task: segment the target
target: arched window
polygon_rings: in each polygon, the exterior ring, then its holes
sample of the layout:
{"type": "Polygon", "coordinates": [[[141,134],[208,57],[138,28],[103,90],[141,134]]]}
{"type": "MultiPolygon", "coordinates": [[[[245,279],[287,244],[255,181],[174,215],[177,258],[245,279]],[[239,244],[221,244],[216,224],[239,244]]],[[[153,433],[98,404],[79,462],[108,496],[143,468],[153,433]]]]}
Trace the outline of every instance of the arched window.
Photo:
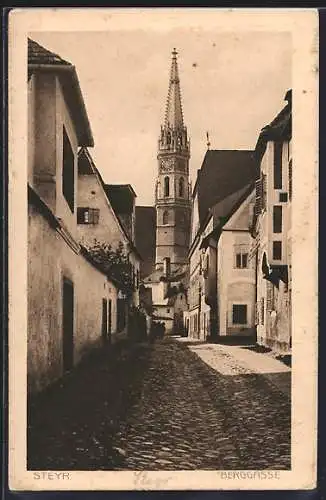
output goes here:
{"type": "Polygon", "coordinates": [[[169,219],[169,215],[168,211],[164,211],[163,214],[163,223],[164,225],[168,224],[169,219]]]}
{"type": "Polygon", "coordinates": [[[164,195],[165,197],[169,197],[170,191],[169,181],[169,177],[165,177],[164,180],[164,195]]]}
{"type": "Polygon", "coordinates": [[[182,176],[179,180],[179,197],[184,197],[184,179],[182,176]]]}

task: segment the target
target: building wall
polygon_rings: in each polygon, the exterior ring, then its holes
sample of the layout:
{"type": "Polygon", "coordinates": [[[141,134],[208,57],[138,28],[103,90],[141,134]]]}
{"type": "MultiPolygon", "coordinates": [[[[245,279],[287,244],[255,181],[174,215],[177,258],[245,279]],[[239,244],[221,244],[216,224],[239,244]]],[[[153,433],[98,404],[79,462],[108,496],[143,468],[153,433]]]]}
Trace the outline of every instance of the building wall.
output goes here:
{"type": "Polygon", "coordinates": [[[200,334],[200,311],[201,299],[202,277],[200,273],[200,262],[201,252],[199,249],[199,243],[194,249],[190,257],[190,276],[188,293],[189,311],[189,323],[188,336],[191,338],[199,338],[200,334]]]}
{"type": "Polygon", "coordinates": [[[220,335],[245,334],[250,334],[254,333],[255,327],[255,297],[256,293],[255,276],[255,264],[252,260],[248,262],[248,268],[242,269],[236,268],[235,263],[235,252],[239,245],[244,245],[248,247],[248,253],[251,243],[251,237],[249,232],[241,232],[229,231],[222,231],[218,244],[217,287],[218,307],[218,329],[220,335]],[[247,322],[245,325],[233,324],[232,318],[233,310],[233,305],[247,305],[247,322]]]}
{"type": "Polygon", "coordinates": [[[112,333],[114,337],[116,329],[116,302],[117,292],[115,286],[107,280],[106,276],[96,269],[81,255],[77,255],[56,230],[52,228],[44,217],[34,206],[29,205],[28,276],[28,387],[30,392],[39,391],[63,375],[63,311],[62,296],[63,278],[67,278],[74,283],[74,363],[78,363],[91,348],[100,344],[102,339],[102,299],[112,300],[112,333]]]}
{"type": "Polygon", "coordinates": [[[274,145],[271,140],[267,145],[266,151],[261,162],[261,173],[266,175],[266,201],[265,208],[259,213],[256,225],[257,269],[257,300],[256,309],[257,339],[258,343],[272,348],[278,351],[287,351],[291,343],[291,302],[292,280],[291,255],[291,200],[280,202],[280,193],[289,193],[289,162],[291,158],[291,143],[284,142],[282,154],[282,188],[274,189],[274,145]],[[279,265],[287,266],[288,272],[288,285],[280,280],[277,285],[265,279],[263,275],[263,257],[265,253],[268,266],[279,265]],[[273,233],[273,209],[275,205],[282,206],[282,233],[273,233]],[[280,241],[282,245],[282,260],[273,260],[273,241],[280,241]]]}
{"type": "Polygon", "coordinates": [[[63,375],[63,280],[67,277],[74,285],[74,321],[73,344],[74,364],[79,362],[88,350],[102,342],[102,299],[112,300],[112,334],[114,338],[117,326],[116,319],[116,301],[117,291],[114,285],[79,253],[77,230],[77,154],[78,144],[74,124],[64,99],[60,82],[55,73],[37,73],[30,78],[28,86],[28,182],[46,205],[29,203],[28,262],[28,391],[33,392],[39,391],[63,375]],[[72,151],[74,180],[74,207],[70,208],[63,193],[63,126],[69,139],[72,151]],[[46,217],[43,212],[48,213],[44,207],[48,207],[49,213],[46,217]]]}
{"type": "Polygon", "coordinates": [[[264,221],[262,224],[262,230],[266,234],[268,243],[267,250],[268,263],[277,265],[282,264],[286,265],[288,252],[287,245],[287,235],[290,224],[290,214],[288,202],[280,202],[280,193],[288,193],[288,165],[291,153],[288,142],[283,142],[282,159],[282,187],[275,190],[273,181],[274,173],[274,145],[273,141],[269,141],[264,155],[261,162],[261,173],[266,175],[266,209],[261,215],[264,221]],[[273,233],[273,206],[282,206],[282,233],[273,233]],[[273,259],[273,241],[281,241],[282,247],[282,257],[281,261],[273,259]]]}
{"type": "Polygon", "coordinates": [[[28,166],[29,177],[28,181],[46,203],[55,215],[63,220],[65,225],[73,237],[77,236],[76,216],[77,196],[77,139],[73,122],[65,102],[59,78],[53,73],[39,73],[32,76],[29,82],[28,102],[29,134],[30,141],[28,153],[29,167],[28,166]],[[71,210],[63,194],[62,187],[63,157],[63,126],[69,138],[74,156],[74,190],[75,210],[71,210]]]}
{"type": "MultiPolygon", "coordinates": [[[[94,243],[95,239],[100,242],[110,244],[113,248],[117,248],[120,242],[123,243],[126,253],[129,253],[129,260],[133,267],[135,276],[140,276],[140,261],[138,257],[135,253],[128,250],[129,242],[126,236],[120,226],[116,216],[108,200],[100,182],[95,174],[91,175],[78,175],[78,207],[86,207],[99,209],[99,224],[78,224],[77,229],[78,238],[81,243],[87,247],[91,247],[94,243]]],[[[133,293],[132,301],[135,306],[139,306],[139,284],[136,282],[137,286],[133,293]]]]}
{"type": "Polygon", "coordinates": [[[80,241],[86,246],[91,245],[95,239],[102,242],[110,243],[116,249],[120,241],[125,244],[127,244],[126,238],[108,201],[105,193],[96,175],[78,175],[78,207],[86,207],[99,209],[99,224],[78,224],[78,236],[80,241]]]}
{"type": "Polygon", "coordinates": [[[257,342],[278,351],[286,351],[290,348],[291,326],[291,306],[290,283],[287,285],[280,281],[278,287],[263,277],[262,268],[262,262],[263,256],[266,251],[266,244],[260,247],[258,252],[257,287],[256,322],[257,334],[257,342]]]}
{"type": "MultiPolygon", "coordinates": [[[[201,242],[213,229],[213,218],[211,217],[207,224],[194,241],[190,256],[190,277],[188,293],[189,311],[189,325],[188,334],[190,337],[204,340],[212,333],[211,327],[212,313],[210,304],[209,304],[212,292],[216,296],[216,260],[215,249],[209,247],[205,250],[200,248],[201,242]],[[205,266],[207,262],[207,271],[205,271],[205,266]]],[[[194,215],[193,216],[193,223],[196,223],[194,215]]]]}

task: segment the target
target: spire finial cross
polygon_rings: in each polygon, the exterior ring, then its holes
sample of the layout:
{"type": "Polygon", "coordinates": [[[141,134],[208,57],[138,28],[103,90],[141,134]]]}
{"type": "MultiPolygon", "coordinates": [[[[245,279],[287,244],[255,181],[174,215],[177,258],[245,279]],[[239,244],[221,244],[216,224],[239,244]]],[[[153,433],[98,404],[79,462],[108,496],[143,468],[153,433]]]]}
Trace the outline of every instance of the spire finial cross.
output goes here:
{"type": "Polygon", "coordinates": [[[176,48],[173,48],[172,54],[173,58],[177,58],[176,57],[178,53],[176,50],[176,48]]]}

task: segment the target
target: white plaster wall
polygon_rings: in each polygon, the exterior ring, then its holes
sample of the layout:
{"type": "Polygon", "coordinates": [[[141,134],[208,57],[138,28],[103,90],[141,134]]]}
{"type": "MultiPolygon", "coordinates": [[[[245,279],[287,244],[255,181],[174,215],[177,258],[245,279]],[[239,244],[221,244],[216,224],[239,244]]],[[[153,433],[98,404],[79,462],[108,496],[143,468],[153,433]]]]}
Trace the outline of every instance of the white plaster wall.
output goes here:
{"type": "MultiPolygon", "coordinates": [[[[129,245],[129,241],[121,227],[113,210],[108,200],[101,184],[95,173],[94,175],[78,175],[78,207],[85,207],[96,208],[100,210],[98,224],[77,224],[78,239],[86,247],[93,245],[95,240],[112,245],[116,249],[121,241],[126,249],[129,245]]],[[[134,268],[135,272],[140,271],[140,261],[134,252],[130,252],[129,259],[134,268]]],[[[133,305],[139,306],[139,291],[138,289],[133,292],[133,305]]]]}
{"type": "Polygon", "coordinates": [[[218,256],[217,275],[218,305],[219,331],[220,335],[234,334],[243,332],[243,327],[232,327],[232,304],[247,304],[248,318],[247,329],[254,329],[255,286],[255,267],[253,261],[249,261],[249,267],[246,269],[239,269],[235,267],[235,246],[242,243],[247,244],[249,249],[251,242],[251,237],[249,233],[244,232],[238,233],[235,231],[223,231],[219,239],[217,252],[218,256]]]}
{"type": "Polygon", "coordinates": [[[127,239],[118,222],[112,208],[109,203],[102,187],[96,175],[78,175],[78,207],[86,207],[95,208],[100,210],[98,224],[78,224],[78,236],[80,241],[85,245],[91,245],[95,239],[112,245],[115,249],[120,241],[126,245],[127,239]]]}
{"type": "Polygon", "coordinates": [[[78,255],[68,246],[59,233],[49,226],[48,221],[34,208],[30,205],[29,210],[28,278],[28,383],[30,391],[39,391],[63,375],[62,356],[62,295],[63,277],[69,278],[74,284],[74,362],[78,363],[86,352],[101,342],[102,322],[102,298],[112,299],[112,325],[113,335],[116,328],[116,290],[113,284],[108,282],[106,277],[97,270],[80,255],[78,255]]]}
{"type": "Polygon", "coordinates": [[[78,179],[77,160],[78,142],[74,124],[64,99],[62,89],[58,77],[56,77],[56,166],[56,189],[57,193],[56,200],[56,214],[63,222],[75,239],[77,236],[77,195],[78,179]],[[63,194],[62,187],[63,155],[63,126],[64,126],[70,142],[74,156],[74,211],[72,212],[63,194]]]}

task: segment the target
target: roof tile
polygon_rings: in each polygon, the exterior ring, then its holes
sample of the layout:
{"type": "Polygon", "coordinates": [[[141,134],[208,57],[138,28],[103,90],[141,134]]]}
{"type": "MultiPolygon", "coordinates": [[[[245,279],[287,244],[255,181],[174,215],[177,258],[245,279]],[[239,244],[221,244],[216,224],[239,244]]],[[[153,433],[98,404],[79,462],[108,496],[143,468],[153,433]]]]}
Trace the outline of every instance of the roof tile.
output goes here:
{"type": "Polygon", "coordinates": [[[249,150],[207,150],[205,157],[197,178],[196,187],[198,194],[199,215],[200,225],[205,221],[212,207],[233,193],[243,188],[248,184],[255,180],[257,172],[257,163],[254,156],[254,152],[249,150]]]}
{"type": "Polygon", "coordinates": [[[63,59],[58,55],[46,49],[32,39],[28,39],[28,64],[33,64],[56,65],[71,65],[71,63],[63,59]]]}

